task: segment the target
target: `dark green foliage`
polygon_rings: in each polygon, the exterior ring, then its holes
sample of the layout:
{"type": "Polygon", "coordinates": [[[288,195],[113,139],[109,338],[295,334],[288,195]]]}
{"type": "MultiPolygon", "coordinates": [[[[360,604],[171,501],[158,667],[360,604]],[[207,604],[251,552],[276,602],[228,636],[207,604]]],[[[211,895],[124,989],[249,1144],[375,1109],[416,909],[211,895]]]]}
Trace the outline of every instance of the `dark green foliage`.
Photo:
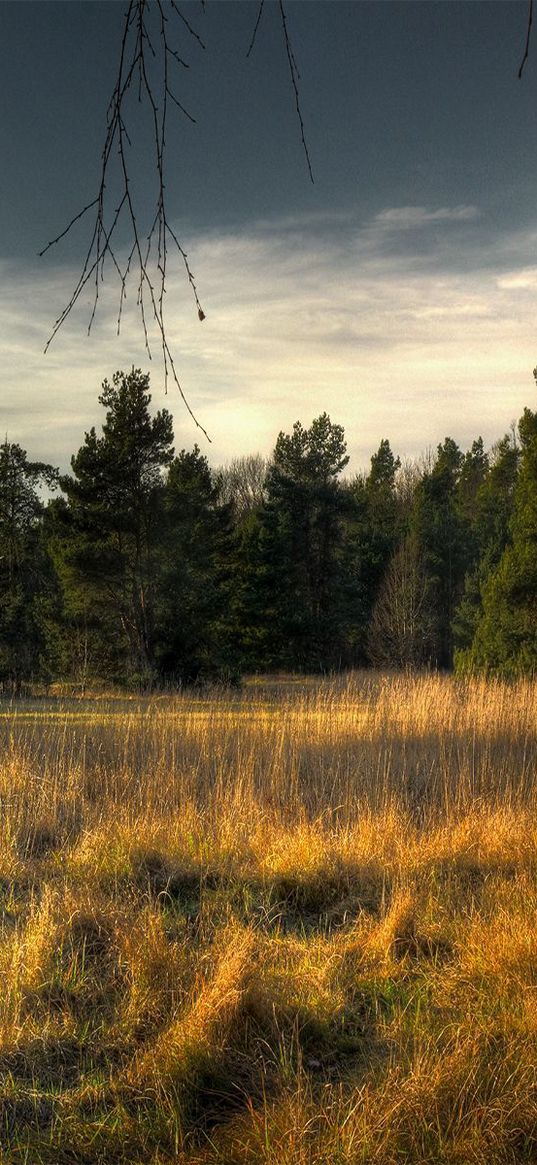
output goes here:
{"type": "Polygon", "coordinates": [[[61,643],[62,670],[84,686],[88,678],[97,676],[144,687],[164,683],[190,682],[201,677],[232,675],[234,670],[226,612],[226,590],[229,578],[230,507],[219,505],[217,488],[207,462],[197,447],[173,459],[172,417],[165,409],[150,416],[149,377],[134,369],[127,375],[117,372],[110,384],[105,381],[99,401],[107,410],[101,436],[92,428],[72,462],[72,475],[60,479],[65,498],[49,508],[50,546],[64,595],[63,632],[61,643]]]}
{"type": "Polygon", "coordinates": [[[412,531],[417,539],[425,573],[428,581],[433,611],[433,617],[428,653],[429,662],[439,667],[450,667],[452,660],[453,643],[452,636],[452,622],[455,610],[461,598],[468,561],[467,540],[467,522],[459,506],[459,485],[464,459],[460,449],[451,438],[446,438],[443,444],[438,446],[437,457],[432,469],[425,473],[418,487],[411,522],[412,531]]]}
{"type": "MultiPolygon", "coordinates": [[[[505,509],[499,514],[493,527],[497,540],[489,557],[491,566],[481,585],[482,608],[470,646],[457,657],[459,670],[483,670],[508,677],[534,674],[537,669],[537,414],[526,409],[519,423],[520,447],[520,465],[514,489],[512,514],[509,523],[510,539],[498,560],[498,544],[506,514],[505,509]]],[[[502,480],[511,480],[515,453],[505,445],[501,456],[502,480]]]]}
{"type": "Polygon", "coordinates": [[[513,508],[520,450],[512,435],[508,434],[498,442],[492,451],[488,471],[477,488],[473,504],[472,530],[474,537],[474,555],[477,551],[477,560],[466,576],[464,594],[455,614],[453,624],[458,668],[464,670],[468,663],[467,651],[471,646],[483,612],[482,593],[490,574],[497,566],[510,539],[510,524],[513,508]]]}
{"type": "Polygon", "coordinates": [[[270,670],[279,666],[278,637],[275,633],[274,584],[277,564],[272,554],[272,541],[270,527],[264,505],[246,515],[237,525],[234,532],[233,583],[230,593],[230,607],[233,629],[233,636],[237,649],[241,667],[244,671],[270,670]]]}
{"type": "Polygon", "coordinates": [[[457,489],[457,507],[460,515],[466,522],[469,528],[474,528],[476,520],[476,505],[489,471],[489,458],[484,449],[483,441],[480,437],[472,443],[471,449],[464,454],[461,461],[457,489]]]}
{"type": "Polygon", "coordinates": [[[172,416],[164,409],[151,418],[149,412],[149,376],[134,368],[129,374],[115,373],[111,385],[105,380],[99,401],[107,410],[101,437],[92,427],[78,453],[71,459],[72,475],[60,478],[68,504],[58,511],[57,531],[53,543],[54,558],[64,590],[66,610],[79,627],[102,631],[102,670],[119,678],[129,676],[133,681],[150,682],[155,671],[155,599],[163,520],[163,471],[173,458],[172,416]]]}
{"type": "MultiPolygon", "coordinates": [[[[399,506],[396,490],[396,473],[400,466],[400,459],[394,456],[388,440],[383,438],[377,452],[372,456],[370,472],[363,482],[363,497],[366,527],[362,555],[364,580],[369,589],[371,598],[375,595],[390,557],[397,543],[400,533],[400,523],[399,506]]],[[[357,488],[356,499],[360,501],[357,488]]]]}
{"type": "Polygon", "coordinates": [[[326,669],[340,665],[345,648],[343,555],[344,517],[347,511],[347,496],[338,478],[348,462],[343,430],[324,413],[307,430],[297,421],[291,434],[279,434],[265,484],[266,500],[255,515],[247,520],[238,534],[238,560],[245,575],[235,613],[245,659],[252,666],[308,670],[326,669]]]}
{"type": "Polygon", "coordinates": [[[349,644],[352,661],[359,664],[368,663],[368,642],[371,617],[376,598],[391,557],[400,539],[402,531],[401,508],[396,489],[396,475],[400,465],[399,458],[394,457],[388,440],[383,438],[377,451],[372,457],[369,475],[356,477],[348,486],[349,506],[346,534],[346,543],[349,644]]]}
{"type": "Polygon", "coordinates": [[[55,586],[43,539],[43,505],[38,491],[42,487],[54,488],[57,483],[57,471],[42,463],[28,461],[26,453],[21,447],[6,440],[0,447],[0,684],[18,693],[25,682],[48,677],[47,648],[47,618],[54,605],[55,586]]]}
{"type": "Polygon", "coordinates": [[[156,658],[159,675],[166,679],[190,682],[201,677],[232,676],[236,669],[231,646],[228,614],[231,528],[230,505],[220,505],[218,485],[214,481],[207,461],[197,446],[190,453],[183,450],[170,466],[163,496],[164,521],[160,550],[160,567],[157,610],[156,658]]]}
{"type": "Polygon", "coordinates": [[[106,411],[101,433],[92,428],[71,461],[72,473],[59,478],[49,466],[31,462],[17,444],[0,446],[0,684],[15,692],[32,680],[68,679],[84,688],[94,678],[142,687],[234,678],[243,670],[328,670],[371,663],[391,667],[456,665],[460,671],[485,670],[508,676],[534,673],[537,663],[537,415],[526,409],[519,426],[520,442],[507,435],[487,454],[479,437],[466,453],[448,436],[427,468],[401,464],[385,438],[372,458],[369,472],[346,482],[341,476],[348,463],[344,430],[324,413],[307,428],[297,421],[290,434],[280,433],[271,460],[246,456],[214,473],[197,446],[174,457],[172,419],[165,409],[150,415],[149,377],[135,368],[104,382],[99,401],[106,411]],[[39,492],[59,482],[64,495],[44,505],[39,492]]]}

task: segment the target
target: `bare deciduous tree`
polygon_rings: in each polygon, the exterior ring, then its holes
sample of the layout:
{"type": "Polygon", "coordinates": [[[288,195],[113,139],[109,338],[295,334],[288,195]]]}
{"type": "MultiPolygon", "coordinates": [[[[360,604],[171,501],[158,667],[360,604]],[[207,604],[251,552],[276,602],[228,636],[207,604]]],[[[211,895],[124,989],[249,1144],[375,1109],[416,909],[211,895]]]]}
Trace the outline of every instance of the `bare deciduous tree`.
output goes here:
{"type": "Polygon", "coordinates": [[[368,654],[372,663],[382,666],[413,667],[422,665],[430,658],[434,635],[434,623],[430,597],[430,588],[416,540],[410,533],[395,551],[389,564],[372,613],[368,639],[368,654]]]}
{"type": "Polygon", "coordinates": [[[239,520],[261,505],[265,498],[265,481],[270,462],[260,454],[254,454],[236,458],[218,471],[218,478],[220,486],[220,496],[222,501],[231,504],[234,516],[239,520]]]}

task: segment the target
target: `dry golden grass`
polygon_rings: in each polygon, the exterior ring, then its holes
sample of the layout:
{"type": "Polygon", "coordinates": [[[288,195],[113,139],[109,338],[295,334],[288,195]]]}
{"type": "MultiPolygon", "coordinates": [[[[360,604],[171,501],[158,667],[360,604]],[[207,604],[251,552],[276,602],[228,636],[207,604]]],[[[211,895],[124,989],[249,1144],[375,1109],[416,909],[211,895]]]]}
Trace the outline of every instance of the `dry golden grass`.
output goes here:
{"type": "Polygon", "coordinates": [[[257,681],[240,691],[138,700],[49,698],[0,707],[0,1165],[165,1165],[389,1165],[401,1162],[476,1165],[537,1161],[537,684],[458,683],[446,677],[355,676],[330,680],[257,681]]]}

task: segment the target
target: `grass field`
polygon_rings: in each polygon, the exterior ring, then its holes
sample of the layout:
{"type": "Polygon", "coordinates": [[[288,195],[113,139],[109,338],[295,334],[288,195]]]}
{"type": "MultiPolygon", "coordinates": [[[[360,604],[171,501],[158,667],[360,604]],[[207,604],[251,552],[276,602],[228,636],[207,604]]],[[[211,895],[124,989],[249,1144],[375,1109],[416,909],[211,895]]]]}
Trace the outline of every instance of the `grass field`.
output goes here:
{"type": "Polygon", "coordinates": [[[130,1164],[311,1165],[536,1162],[537,1152],[537,686],[458,683],[446,677],[411,678],[360,676],[321,681],[258,681],[235,693],[151,699],[38,700],[0,705],[0,1165],[130,1164]]]}

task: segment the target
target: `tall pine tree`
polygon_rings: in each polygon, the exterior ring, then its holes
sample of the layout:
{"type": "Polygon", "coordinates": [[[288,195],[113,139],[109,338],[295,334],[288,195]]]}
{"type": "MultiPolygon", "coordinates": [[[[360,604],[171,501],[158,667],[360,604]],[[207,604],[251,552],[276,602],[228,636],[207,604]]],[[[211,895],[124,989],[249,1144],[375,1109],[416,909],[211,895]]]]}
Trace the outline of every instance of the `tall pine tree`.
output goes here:
{"type": "Polygon", "coordinates": [[[341,661],[345,638],[342,557],[346,495],[339,478],[348,461],[343,429],[324,413],[313,421],[309,430],[296,421],[291,434],[279,434],[265,483],[266,500],[241,531],[239,559],[244,574],[235,614],[238,632],[247,660],[258,667],[279,667],[302,670],[336,667],[341,661]]]}
{"type": "Polygon", "coordinates": [[[163,516],[163,472],[173,458],[172,418],[165,409],[150,417],[149,376],[133,368],[130,373],[117,372],[110,383],[105,380],[99,400],[107,412],[100,437],[94,427],[86,434],[83,445],[71,459],[72,475],[62,476],[60,483],[68,503],[58,510],[58,522],[53,544],[55,560],[63,585],[67,609],[75,621],[101,630],[106,667],[120,679],[129,676],[144,683],[151,681],[155,667],[155,605],[163,516]]]}
{"type": "Polygon", "coordinates": [[[229,604],[231,541],[231,504],[220,503],[219,481],[214,479],[206,459],[196,445],[192,452],[182,451],[170,466],[163,495],[164,519],[160,552],[160,567],[156,616],[156,657],[159,675],[168,680],[190,682],[203,678],[230,678],[235,675],[236,661],[231,642],[229,604]]]}
{"type": "Polygon", "coordinates": [[[57,484],[57,471],[43,463],[29,461],[26,453],[19,445],[5,441],[0,447],[0,682],[17,693],[28,680],[48,677],[50,665],[48,648],[47,617],[54,602],[54,581],[43,538],[43,523],[44,507],[40,494],[41,487],[54,488],[57,484]]]}

